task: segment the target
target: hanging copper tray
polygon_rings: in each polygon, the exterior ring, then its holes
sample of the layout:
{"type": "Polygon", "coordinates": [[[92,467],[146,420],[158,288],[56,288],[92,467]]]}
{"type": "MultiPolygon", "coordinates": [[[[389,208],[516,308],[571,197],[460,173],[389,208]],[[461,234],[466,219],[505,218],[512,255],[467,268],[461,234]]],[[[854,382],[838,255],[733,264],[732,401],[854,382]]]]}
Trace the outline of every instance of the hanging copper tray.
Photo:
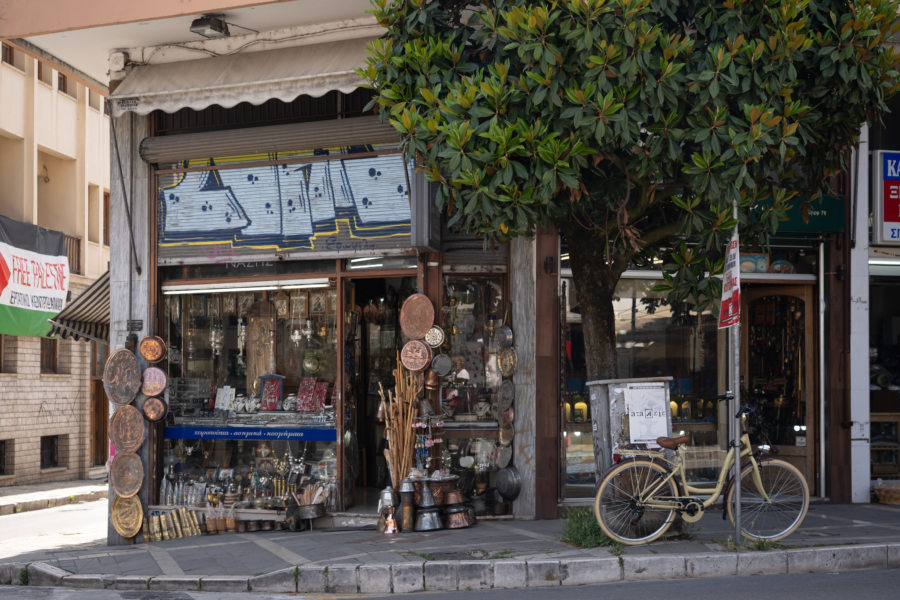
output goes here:
{"type": "Polygon", "coordinates": [[[132,405],[125,405],[117,408],[109,424],[109,437],[117,452],[134,452],[140,447],[144,439],[144,429],[145,425],[143,417],[140,411],[132,405]]]}
{"type": "Polygon", "coordinates": [[[445,332],[439,325],[433,325],[426,333],[423,340],[431,347],[436,349],[444,343],[445,337],[445,332]]]}
{"type": "Polygon", "coordinates": [[[143,382],[141,386],[141,392],[147,396],[156,396],[165,391],[167,380],[166,374],[160,369],[156,367],[149,367],[143,371],[143,382]]]}
{"type": "Polygon", "coordinates": [[[140,489],[144,476],[144,472],[140,457],[134,453],[118,453],[113,459],[110,466],[110,482],[117,495],[123,498],[129,498],[137,494],[140,489]]]}
{"type": "Polygon", "coordinates": [[[165,416],[167,412],[167,405],[160,397],[150,397],[145,400],[141,409],[144,416],[148,421],[154,422],[162,420],[165,416]]]}
{"type": "Polygon", "coordinates": [[[515,372],[517,364],[517,355],[513,347],[508,347],[498,351],[497,358],[498,368],[502,376],[507,377],[511,377],[515,372]]]}
{"type": "Polygon", "coordinates": [[[506,427],[501,427],[499,434],[499,444],[502,446],[508,446],[511,444],[515,434],[515,431],[512,425],[506,427]]]}
{"type": "Polygon", "coordinates": [[[149,363],[158,363],[166,357],[166,345],[162,338],[155,336],[147,336],[140,341],[139,350],[140,355],[149,363]]]}
{"type": "Polygon", "coordinates": [[[411,371],[418,372],[423,370],[430,364],[432,357],[432,350],[426,343],[420,340],[411,340],[405,344],[401,350],[400,359],[404,367],[411,371]]]}
{"type": "Polygon", "coordinates": [[[502,382],[499,389],[498,400],[498,409],[501,411],[505,411],[511,407],[515,398],[515,386],[511,380],[507,379],[502,382]]]}
{"type": "Polygon", "coordinates": [[[434,324],[434,308],[430,299],[422,293],[417,293],[409,296],[404,302],[400,311],[400,325],[404,334],[412,340],[418,340],[422,339],[434,324]]]}
{"type": "Polygon", "coordinates": [[[102,380],[107,395],[112,402],[121,405],[129,404],[134,398],[141,384],[140,368],[136,356],[127,349],[122,348],[115,351],[110,355],[105,364],[102,380]]]}
{"type": "Polygon", "coordinates": [[[124,538],[133,538],[140,532],[143,520],[143,511],[141,503],[137,496],[127,497],[128,498],[117,496],[112,503],[110,514],[112,523],[116,531],[124,538]]]}

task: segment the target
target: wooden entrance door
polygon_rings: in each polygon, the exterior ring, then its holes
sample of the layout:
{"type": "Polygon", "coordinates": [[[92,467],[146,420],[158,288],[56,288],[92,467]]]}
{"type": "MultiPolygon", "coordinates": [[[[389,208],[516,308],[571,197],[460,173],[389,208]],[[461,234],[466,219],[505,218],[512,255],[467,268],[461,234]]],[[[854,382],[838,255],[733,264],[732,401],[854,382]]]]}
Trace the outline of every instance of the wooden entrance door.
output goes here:
{"type": "Polygon", "coordinates": [[[771,443],[776,456],[793,464],[805,475],[811,490],[815,490],[815,461],[817,444],[815,391],[816,379],[813,288],[809,286],[745,286],[742,291],[741,358],[742,402],[749,404],[755,409],[755,418],[751,423],[751,438],[754,443],[771,443]]]}
{"type": "Polygon", "coordinates": [[[91,466],[103,466],[107,462],[109,447],[108,431],[109,409],[109,402],[105,393],[101,377],[108,353],[108,345],[92,341],[91,346],[90,411],[90,448],[91,466]]]}

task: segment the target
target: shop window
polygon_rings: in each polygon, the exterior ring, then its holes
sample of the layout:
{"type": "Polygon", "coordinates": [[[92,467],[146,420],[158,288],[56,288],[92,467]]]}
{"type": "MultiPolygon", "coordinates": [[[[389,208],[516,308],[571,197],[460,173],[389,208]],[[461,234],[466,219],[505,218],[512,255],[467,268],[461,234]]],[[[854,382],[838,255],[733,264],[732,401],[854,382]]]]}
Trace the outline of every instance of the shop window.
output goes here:
{"type": "Polygon", "coordinates": [[[0,440],[0,476],[5,476],[12,475],[14,471],[14,459],[13,455],[14,447],[14,440],[10,439],[0,440]]]}
{"type": "Polygon", "coordinates": [[[53,86],[52,77],[53,69],[46,63],[42,61],[38,60],[37,63],[37,76],[39,81],[49,86],[53,86]]]}
{"type": "Polygon", "coordinates": [[[53,374],[58,373],[59,363],[59,344],[57,339],[44,338],[40,338],[40,347],[41,351],[40,366],[40,372],[43,374],[53,374]]]}
{"type": "Polygon", "coordinates": [[[78,96],[77,91],[77,83],[59,71],[57,75],[58,90],[76,100],[78,96]]]}
{"type": "Polygon", "coordinates": [[[50,469],[66,467],[66,456],[67,450],[66,443],[67,445],[68,435],[53,435],[49,436],[42,436],[40,443],[40,469],[50,469]]]}

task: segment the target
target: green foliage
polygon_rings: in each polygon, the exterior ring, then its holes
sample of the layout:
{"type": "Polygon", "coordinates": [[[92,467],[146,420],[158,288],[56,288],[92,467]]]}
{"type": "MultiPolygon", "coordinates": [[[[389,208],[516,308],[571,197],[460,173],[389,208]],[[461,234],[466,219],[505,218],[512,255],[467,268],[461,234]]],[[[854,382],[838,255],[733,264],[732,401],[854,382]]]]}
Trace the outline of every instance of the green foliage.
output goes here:
{"type": "Polygon", "coordinates": [[[20,569],[19,578],[19,585],[25,586],[29,585],[30,579],[30,574],[27,567],[20,569]]]}
{"type": "Polygon", "coordinates": [[[580,507],[568,510],[563,529],[562,541],[581,548],[610,547],[610,552],[616,555],[621,554],[621,545],[607,537],[603,532],[597,522],[591,509],[580,507]]]}
{"type": "Polygon", "coordinates": [[[609,287],[636,257],[663,259],[668,279],[661,287],[675,300],[708,301],[718,295],[720,283],[706,274],[722,272],[721,253],[736,224],[731,207],[736,204],[742,237],[770,235],[800,191],[806,199],[823,190],[864,121],[875,118],[898,86],[897,53],[883,43],[897,33],[897,0],[724,0],[496,0],[472,3],[468,0],[373,0],[375,16],[388,32],[370,46],[368,65],[360,71],[376,94],[372,102],[402,135],[408,157],[416,159],[430,180],[439,182],[438,203],[464,228],[500,240],[531,233],[535,225],[553,223],[569,236],[579,227],[603,250],[598,260],[573,248],[572,261],[592,262],[592,269],[609,271],[604,283],[609,287]]]}

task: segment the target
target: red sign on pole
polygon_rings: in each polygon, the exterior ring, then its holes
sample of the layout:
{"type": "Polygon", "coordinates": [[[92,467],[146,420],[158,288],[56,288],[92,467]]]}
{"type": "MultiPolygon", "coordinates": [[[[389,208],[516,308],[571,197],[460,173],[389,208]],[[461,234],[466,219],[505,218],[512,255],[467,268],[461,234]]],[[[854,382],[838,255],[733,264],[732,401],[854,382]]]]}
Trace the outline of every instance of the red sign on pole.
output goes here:
{"type": "Polygon", "coordinates": [[[730,327],[740,322],[740,279],[739,256],[739,238],[736,230],[727,248],[718,328],[722,329],[730,327]]]}

